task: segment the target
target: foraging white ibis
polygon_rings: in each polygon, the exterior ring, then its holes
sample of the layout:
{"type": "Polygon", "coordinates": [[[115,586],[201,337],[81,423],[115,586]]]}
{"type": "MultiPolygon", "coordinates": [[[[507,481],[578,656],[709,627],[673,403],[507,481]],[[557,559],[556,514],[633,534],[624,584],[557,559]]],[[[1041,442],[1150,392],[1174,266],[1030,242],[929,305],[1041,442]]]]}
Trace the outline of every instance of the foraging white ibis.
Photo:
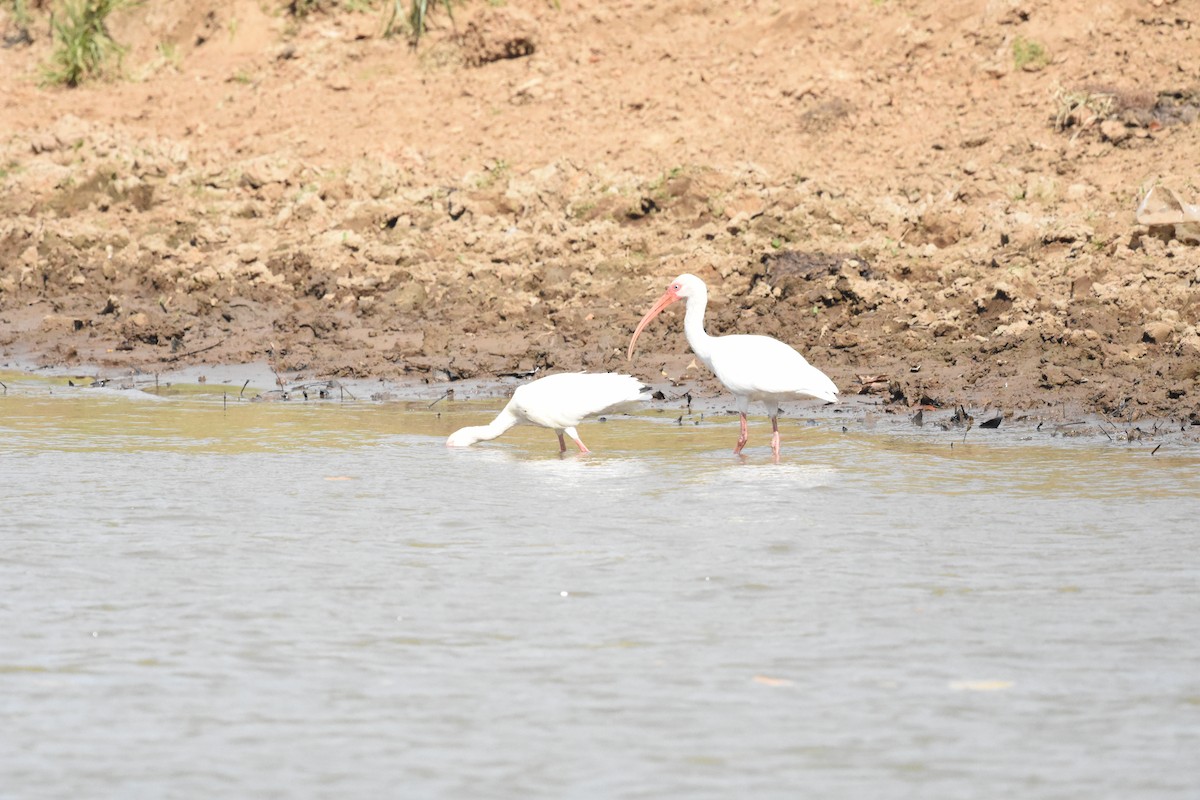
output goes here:
{"type": "Polygon", "coordinates": [[[645,327],[664,309],[680,299],[686,302],[684,329],[687,340],[695,354],[735,396],[741,424],[740,435],[733,453],[740,454],[748,439],[747,412],[751,401],[761,401],[766,405],[772,424],[772,452],[778,457],[780,448],[778,417],[781,401],[813,398],[832,403],[838,400],[838,389],[829,377],[812,365],[792,347],[776,339],[761,335],[744,335],[710,336],[704,331],[703,320],[707,303],[707,287],[701,279],[691,274],[682,274],[672,281],[665,292],[639,322],[628,347],[627,358],[632,358],[637,339],[645,327]]]}
{"type": "Polygon", "coordinates": [[[447,439],[446,446],[461,447],[498,437],[516,424],[527,423],[552,429],[557,433],[561,453],[566,451],[564,433],[574,440],[582,454],[590,452],[580,438],[575,427],[586,418],[632,410],[640,403],[649,400],[652,389],[634,377],[612,373],[593,374],[583,373],[566,373],[547,376],[518,387],[505,407],[489,425],[461,428],[447,439]]]}

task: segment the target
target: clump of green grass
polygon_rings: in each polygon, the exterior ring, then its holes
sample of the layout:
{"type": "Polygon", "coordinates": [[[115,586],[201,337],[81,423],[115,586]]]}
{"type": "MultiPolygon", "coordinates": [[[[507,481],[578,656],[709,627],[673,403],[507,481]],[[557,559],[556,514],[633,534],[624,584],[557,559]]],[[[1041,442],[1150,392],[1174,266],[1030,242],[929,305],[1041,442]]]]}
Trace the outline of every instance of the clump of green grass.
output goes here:
{"type": "Polygon", "coordinates": [[[181,61],[181,56],[175,43],[166,41],[158,43],[156,47],[160,57],[165,63],[169,64],[176,69],[179,69],[181,61]]]}
{"type": "Polygon", "coordinates": [[[492,164],[484,166],[486,174],[480,176],[475,182],[476,189],[487,189],[498,183],[507,181],[510,171],[510,165],[505,159],[496,159],[492,164]]]}
{"type": "Polygon", "coordinates": [[[338,10],[350,13],[366,13],[374,10],[379,0],[289,0],[285,7],[286,13],[292,17],[302,19],[316,13],[328,13],[338,10]]]}
{"type": "MultiPolygon", "coordinates": [[[[3,45],[6,49],[20,45],[29,45],[33,44],[33,38],[30,34],[29,29],[33,24],[33,20],[29,11],[27,0],[7,0],[2,4],[9,8],[10,18],[4,30],[3,45]]],[[[35,0],[36,3],[42,0],[35,0]]]]}
{"type": "Polygon", "coordinates": [[[320,4],[320,0],[292,0],[288,4],[287,9],[288,13],[295,17],[302,18],[319,9],[320,4]]]}
{"type": "Polygon", "coordinates": [[[1035,71],[1042,69],[1049,64],[1050,58],[1044,47],[1037,42],[1019,36],[1012,42],[1012,49],[1015,67],[1020,70],[1035,71]]]}
{"type": "Polygon", "coordinates": [[[10,0],[7,4],[11,9],[13,20],[18,28],[26,28],[31,24],[32,20],[28,8],[26,0],[10,0]]]}
{"type": "MultiPolygon", "coordinates": [[[[430,4],[430,0],[410,0],[409,10],[406,16],[411,44],[415,48],[425,31],[430,4]]],[[[384,35],[386,39],[392,37],[399,29],[397,22],[401,15],[401,7],[404,0],[392,0],[392,4],[390,16],[385,26],[384,35]]],[[[453,22],[453,15],[450,0],[443,0],[444,7],[453,22]]],[[[436,0],[432,1],[436,4],[436,0]]]]}
{"type": "Polygon", "coordinates": [[[126,49],[113,39],[107,28],[107,20],[112,12],[133,4],[132,0],[65,0],[60,13],[51,14],[51,26],[56,45],[48,65],[44,70],[45,82],[75,87],[85,80],[103,74],[110,60],[115,57],[119,66],[126,49]]]}

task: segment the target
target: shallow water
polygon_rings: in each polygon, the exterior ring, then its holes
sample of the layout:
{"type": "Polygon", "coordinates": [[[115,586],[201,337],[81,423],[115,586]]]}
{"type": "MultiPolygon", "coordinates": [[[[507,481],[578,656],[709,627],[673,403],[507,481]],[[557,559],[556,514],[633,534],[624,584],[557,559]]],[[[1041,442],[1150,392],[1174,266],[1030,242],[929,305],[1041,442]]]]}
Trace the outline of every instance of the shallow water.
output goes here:
{"type": "Polygon", "coordinates": [[[674,422],[677,411],[585,424],[580,431],[594,455],[560,457],[553,433],[525,428],[467,450],[447,450],[442,439],[457,426],[484,422],[504,401],[254,403],[172,389],[169,396],[13,382],[0,401],[0,682],[0,797],[447,797],[1196,798],[1200,786],[1200,594],[1200,448],[1053,437],[1030,426],[967,434],[874,423],[860,414],[785,422],[783,459],[771,463],[766,420],[753,420],[746,460],[731,456],[738,425],[732,416],[674,422]]]}

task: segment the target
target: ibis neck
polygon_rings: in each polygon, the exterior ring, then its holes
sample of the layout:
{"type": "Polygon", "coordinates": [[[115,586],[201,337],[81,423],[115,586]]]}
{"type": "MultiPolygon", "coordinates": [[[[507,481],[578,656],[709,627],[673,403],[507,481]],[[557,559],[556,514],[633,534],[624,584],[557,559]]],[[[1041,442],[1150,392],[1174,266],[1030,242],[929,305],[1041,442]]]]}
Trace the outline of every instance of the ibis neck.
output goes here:
{"type": "Polygon", "coordinates": [[[711,368],[710,359],[712,339],[704,330],[704,319],[707,303],[707,293],[702,288],[701,292],[687,299],[684,326],[686,338],[694,353],[711,368]]]}
{"type": "Polygon", "coordinates": [[[492,422],[487,425],[470,428],[472,438],[476,441],[487,441],[497,438],[519,422],[519,418],[506,407],[492,422]]]}

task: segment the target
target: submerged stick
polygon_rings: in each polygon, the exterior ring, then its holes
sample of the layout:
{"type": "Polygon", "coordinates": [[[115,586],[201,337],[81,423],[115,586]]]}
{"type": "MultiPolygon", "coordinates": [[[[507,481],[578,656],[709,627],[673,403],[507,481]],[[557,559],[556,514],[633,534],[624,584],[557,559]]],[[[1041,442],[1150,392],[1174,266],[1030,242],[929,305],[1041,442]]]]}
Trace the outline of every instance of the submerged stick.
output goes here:
{"type": "Polygon", "coordinates": [[[429,404],[428,409],[432,409],[434,405],[452,395],[452,390],[447,390],[443,395],[435,400],[429,404]]]}
{"type": "Polygon", "coordinates": [[[166,358],[160,360],[167,363],[173,362],[186,357],[210,350],[224,343],[228,339],[222,339],[211,345],[182,353],[166,358]]]}
{"type": "Polygon", "coordinates": [[[959,418],[965,421],[965,428],[962,442],[965,443],[968,434],[973,425],[974,417],[970,415],[966,412],[964,407],[960,403],[958,411],[959,418]]]}

